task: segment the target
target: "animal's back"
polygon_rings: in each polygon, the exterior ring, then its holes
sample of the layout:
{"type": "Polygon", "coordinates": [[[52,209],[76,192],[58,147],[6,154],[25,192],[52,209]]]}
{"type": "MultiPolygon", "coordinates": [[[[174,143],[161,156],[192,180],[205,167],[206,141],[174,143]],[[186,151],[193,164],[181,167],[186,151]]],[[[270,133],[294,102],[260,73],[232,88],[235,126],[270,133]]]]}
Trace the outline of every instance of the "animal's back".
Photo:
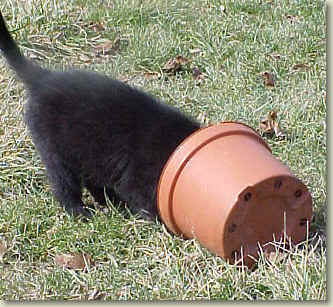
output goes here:
{"type": "Polygon", "coordinates": [[[47,170],[48,176],[55,196],[70,214],[79,215],[89,215],[82,201],[82,185],[87,187],[97,202],[104,203],[104,188],[108,195],[126,202],[134,212],[145,212],[153,216],[157,214],[156,201],[156,191],[160,172],[168,157],[180,142],[199,127],[199,123],[185,116],[174,108],[161,103],[149,95],[118,81],[96,73],[81,71],[54,72],[43,68],[24,57],[9,33],[0,12],[0,48],[10,65],[24,83],[29,93],[29,97],[25,112],[25,119],[37,149],[47,170]]]}

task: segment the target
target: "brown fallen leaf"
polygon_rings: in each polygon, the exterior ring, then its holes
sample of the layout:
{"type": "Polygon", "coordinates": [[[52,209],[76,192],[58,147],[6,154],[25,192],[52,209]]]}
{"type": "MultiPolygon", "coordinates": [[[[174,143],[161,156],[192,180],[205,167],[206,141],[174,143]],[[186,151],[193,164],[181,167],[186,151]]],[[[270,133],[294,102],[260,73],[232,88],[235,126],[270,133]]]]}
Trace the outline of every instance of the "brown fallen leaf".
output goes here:
{"type": "Polygon", "coordinates": [[[273,134],[274,132],[275,118],[276,120],[277,114],[275,111],[270,111],[265,118],[260,121],[259,128],[263,133],[264,134],[273,134]]]}
{"type": "Polygon", "coordinates": [[[185,65],[189,63],[190,61],[190,60],[180,55],[177,55],[179,56],[175,56],[177,57],[175,58],[177,62],[178,62],[182,65],[185,65]]]}
{"type": "Polygon", "coordinates": [[[262,75],[264,76],[265,80],[265,85],[269,87],[274,87],[275,85],[275,79],[273,74],[268,72],[264,72],[262,75]]]}
{"type": "Polygon", "coordinates": [[[278,122],[276,121],[277,117],[277,112],[272,110],[273,111],[270,111],[264,119],[260,121],[259,128],[262,132],[264,136],[265,135],[272,137],[275,134],[278,138],[282,139],[285,137],[285,133],[283,132],[279,126],[278,122]]]}
{"type": "Polygon", "coordinates": [[[86,269],[90,266],[94,264],[93,260],[90,254],[82,253],[80,254],[60,254],[55,256],[55,263],[60,266],[71,269],[78,270],[84,270],[86,269]]]}
{"type": "Polygon", "coordinates": [[[291,68],[294,70],[308,70],[310,68],[307,64],[299,63],[300,64],[296,64],[291,68]]]}
{"type": "Polygon", "coordinates": [[[0,262],[3,262],[3,257],[7,251],[7,246],[5,241],[1,240],[0,241],[0,262]]]}
{"type": "Polygon", "coordinates": [[[158,79],[160,76],[161,75],[157,72],[145,72],[144,75],[145,78],[149,80],[154,79],[158,79]]]}
{"type": "Polygon", "coordinates": [[[184,66],[189,63],[189,59],[186,58],[180,55],[179,55],[174,58],[167,61],[163,68],[164,71],[171,73],[175,73],[181,70],[183,66],[184,66]]]}
{"type": "Polygon", "coordinates": [[[192,74],[193,78],[196,82],[196,86],[197,85],[201,84],[204,80],[204,76],[203,74],[198,67],[194,67],[193,69],[192,67],[192,74]]]}
{"type": "Polygon", "coordinates": [[[165,64],[163,68],[163,70],[170,71],[175,71],[179,69],[180,68],[180,64],[178,63],[177,62],[175,59],[170,59],[172,60],[168,60],[165,64]]]}

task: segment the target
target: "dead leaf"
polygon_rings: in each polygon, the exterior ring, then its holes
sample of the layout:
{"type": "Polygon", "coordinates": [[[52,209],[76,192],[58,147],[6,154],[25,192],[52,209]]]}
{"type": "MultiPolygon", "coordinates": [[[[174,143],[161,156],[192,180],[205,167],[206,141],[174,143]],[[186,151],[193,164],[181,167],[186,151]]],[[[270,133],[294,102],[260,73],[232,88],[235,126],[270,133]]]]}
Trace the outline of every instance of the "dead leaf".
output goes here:
{"type": "Polygon", "coordinates": [[[262,119],[259,125],[259,129],[262,131],[263,135],[267,135],[272,137],[275,134],[279,139],[283,139],[285,136],[285,134],[281,129],[277,121],[276,122],[277,116],[277,112],[272,110],[267,114],[266,118],[262,119]]]}
{"type": "Polygon", "coordinates": [[[177,59],[175,60],[181,64],[181,65],[185,65],[189,63],[189,59],[186,58],[180,55],[179,55],[174,59],[177,59]]]}
{"type": "Polygon", "coordinates": [[[149,80],[156,79],[158,79],[160,76],[161,75],[157,72],[145,72],[144,75],[145,78],[149,80]]]}
{"type": "Polygon", "coordinates": [[[202,72],[200,71],[198,67],[194,67],[193,69],[192,67],[192,75],[194,79],[195,80],[197,85],[201,84],[204,80],[204,76],[202,72]]]}
{"type": "Polygon", "coordinates": [[[300,64],[296,64],[291,68],[294,70],[308,70],[310,68],[307,64],[299,63],[300,64]]]}
{"type": "Polygon", "coordinates": [[[1,240],[0,241],[0,262],[3,262],[3,257],[7,251],[7,246],[5,241],[1,240]]]}
{"type": "Polygon", "coordinates": [[[90,266],[94,264],[92,257],[88,254],[83,253],[81,254],[64,254],[56,255],[55,258],[55,263],[60,266],[71,269],[78,270],[84,270],[88,268],[90,266]]]}
{"type": "Polygon", "coordinates": [[[276,120],[277,114],[275,111],[270,111],[266,117],[260,122],[259,129],[263,131],[264,134],[270,134],[274,132],[275,118],[276,120]]]}
{"type": "Polygon", "coordinates": [[[265,85],[269,87],[274,87],[275,85],[275,79],[273,74],[268,72],[264,72],[263,75],[265,79],[265,85]]]}
{"type": "Polygon", "coordinates": [[[164,66],[163,70],[170,73],[175,73],[181,70],[183,66],[184,66],[189,63],[189,59],[186,58],[180,55],[179,55],[174,58],[169,60],[168,60],[164,66]]]}
{"type": "Polygon", "coordinates": [[[165,63],[165,64],[163,68],[165,70],[170,70],[175,69],[179,67],[179,64],[173,59],[169,60],[165,63]]]}

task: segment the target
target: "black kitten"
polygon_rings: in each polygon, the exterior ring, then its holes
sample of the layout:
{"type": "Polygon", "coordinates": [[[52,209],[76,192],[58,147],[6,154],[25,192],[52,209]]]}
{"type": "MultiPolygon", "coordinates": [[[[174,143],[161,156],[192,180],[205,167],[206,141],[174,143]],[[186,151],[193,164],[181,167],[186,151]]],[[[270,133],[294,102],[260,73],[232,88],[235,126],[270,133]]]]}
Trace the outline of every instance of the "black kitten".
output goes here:
{"type": "Polygon", "coordinates": [[[110,198],[126,202],[130,210],[143,216],[153,218],[157,215],[156,194],[159,177],[163,167],[170,155],[182,140],[199,128],[199,123],[186,117],[174,108],[163,104],[147,94],[109,77],[90,72],[72,70],[67,72],[55,72],[44,69],[23,56],[7,29],[0,11],[0,49],[10,65],[24,83],[30,95],[25,112],[25,120],[35,145],[47,170],[49,179],[56,197],[70,214],[89,216],[91,211],[85,209],[81,198],[83,185],[89,190],[97,202],[105,204],[104,189],[110,198]]]}

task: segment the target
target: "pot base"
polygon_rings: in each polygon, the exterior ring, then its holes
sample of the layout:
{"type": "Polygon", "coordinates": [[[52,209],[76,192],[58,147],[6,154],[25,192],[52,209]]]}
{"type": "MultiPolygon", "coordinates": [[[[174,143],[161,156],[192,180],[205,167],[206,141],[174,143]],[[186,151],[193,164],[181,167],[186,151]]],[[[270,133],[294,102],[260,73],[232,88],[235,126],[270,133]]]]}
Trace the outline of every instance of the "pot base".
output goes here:
{"type": "Polygon", "coordinates": [[[275,241],[298,243],[303,240],[311,218],[312,212],[312,203],[311,196],[307,189],[301,181],[292,176],[286,175],[270,178],[245,189],[240,194],[237,201],[229,215],[223,233],[223,242],[224,250],[221,256],[233,263],[238,259],[243,258],[244,265],[250,265],[254,262],[254,258],[258,258],[258,252],[261,248],[264,252],[269,252],[274,250],[273,244],[267,244],[268,242],[275,241]]]}

